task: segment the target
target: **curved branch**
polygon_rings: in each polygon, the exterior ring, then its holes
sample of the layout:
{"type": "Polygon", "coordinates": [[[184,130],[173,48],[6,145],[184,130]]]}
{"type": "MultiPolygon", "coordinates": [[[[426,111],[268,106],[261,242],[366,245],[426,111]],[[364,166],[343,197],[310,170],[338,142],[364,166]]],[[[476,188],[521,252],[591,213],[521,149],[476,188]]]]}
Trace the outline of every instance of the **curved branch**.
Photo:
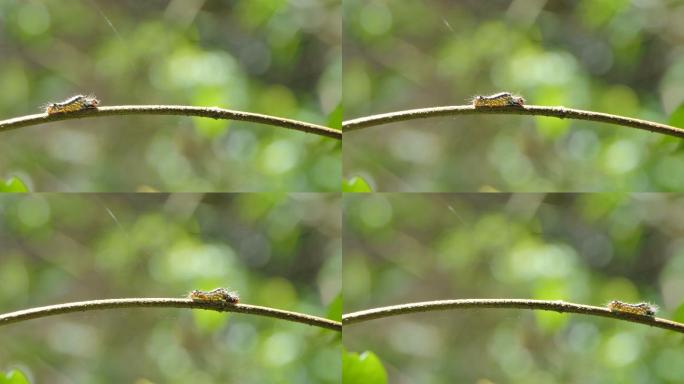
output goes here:
{"type": "Polygon", "coordinates": [[[339,130],[319,125],[261,114],[224,109],[216,107],[204,107],[161,105],[129,105],[127,106],[108,106],[68,113],[61,113],[49,115],[45,113],[24,116],[6,120],[0,121],[0,132],[28,126],[63,120],[80,118],[117,115],[172,115],[204,117],[219,119],[245,121],[281,127],[311,133],[341,140],[343,134],[339,130]]]}
{"type": "Polygon", "coordinates": [[[574,109],[563,107],[552,107],[531,105],[499,107],[475,107],[471,105],[447,106],[407,110],[375,115],[348,120],[343,122],[343,131],[351,131],[378,125],[402,121],[443,116],[479,114],[509,114],[534,115],[602,122],[631,127],[677,137],[684,137],[684,129],[654,122],[597,112],[574,109]]]}
{"type": "Polygon", "coordinates": [[[213,310],[220,312],[230,312],[243,313],[264,316],[286,320],[334,330],[340,332],[342,328],[340,322],[309,315],[266,307],[244,304],[225,305],[221,303],[199,302],[184,298],[125,298],[121,299],[110,299],[74,302],[27,309],[0,315],[0,326],[6,325],[22,321],[67,313],[118,308],[151,307],[161,307],[184,308],[213,310]]]}
{"type": "Polygon", "coordinates": [[[556,301],[517,299],[461,299],[457,300],[442,300],[412,303],[371,309],[342,315],[342,325],[350,325],[375,319],[411,313],[457,309],[480,308],[509,308],[532,309],[554,311],[561,313],[575,313],[612,318],[639,323],[684,333],[684,324],[664,319],[621,312],[612,312],[607,308],[556,301]]]}

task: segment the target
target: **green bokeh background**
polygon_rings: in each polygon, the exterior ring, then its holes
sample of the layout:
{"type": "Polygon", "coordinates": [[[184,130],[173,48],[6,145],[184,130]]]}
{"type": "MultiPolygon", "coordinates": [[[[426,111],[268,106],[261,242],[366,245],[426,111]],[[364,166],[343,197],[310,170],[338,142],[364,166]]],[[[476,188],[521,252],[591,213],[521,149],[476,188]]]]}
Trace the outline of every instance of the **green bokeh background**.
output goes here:
{"type": "MultiPolygon", "coordinates": [[[[461,0],[344,0],[343,92],[345,119],[412,108],[467,104],[473,95],[510,91],[522,94],[529,104],[572,107],[668,123],[672,113],[684,102],[684,36],[681,25],[684,1],[570,0],[545,1],[527,0],[461,0]]],[[[680,139],[619,126],[557,118],[508,115],[481,115],[417,120],[364,129],[345,134],[344,177],[362,176],[377,191],[471,192],[476,191],[678,191],[684,189],[684,152],[680,139]]]]}
{"type": "MultiPolygon", "coordinates": [[[[684,228],[681,219],[684,208],[684,199],[677,195],[655,194],[419,194],[345,195],[343,282],[344,309],[346,313],[376,307],[429,300],[471,298],[524,298],[566,301],[601,306],[614,299],[630,302],[648,301],[659,306],[658,316],[684,322],[684,228]]],[[[470,309],[405,315],[345,326],[343,337],[345,348],[355,352],[372,351],[380,358],[392,383],[545,383],[681,383],[684,379],[683,334],[614,319],[549,312],[512,309],[470,309]]]]}
{"type": "MultiPolygon", "coordinates": [[[[79,195],[60,194],[0,195],[0,313],[32,307],[93,299],[131,297],[181,297],[193,289],[210,289],[222,286],[239,291],[243,303],[273,307],[340,320],[339,298],[341,287],[341,208],[338,194],[171,194],[101,194],[79,195]]],[[[137,309],[91,311],[32,320],[2,327],[0,333],[0,372],[19,367],[34,383],[218,383],[338,383],[341,375],[340,334],[333,331],[272,318],[184,309],[137,309]]]]}
{"type": "MultiPolygon", "coordinates": [[[[134,1],[71,0],[65,1],[40,0],[32,1],[8,0],[0,2],[0,119],[39,113],[41,105],[82,93],[95,93],[104,105],[169,104],[224,107],[323,124],[337,124],[335,116],[341,97],[340,1],[305,2],[278,0],[239,1],[217,0],[134,1]]],[[[34,191],[66,191],[127,192],[141,190],[176,191],[339,191],[341,170],[341,144],[336,140],[260,124],[174,116],[121,116],[92,119],[72,120],[4,132],[0,141],[0,180],[18,176],[34,191]]]]}

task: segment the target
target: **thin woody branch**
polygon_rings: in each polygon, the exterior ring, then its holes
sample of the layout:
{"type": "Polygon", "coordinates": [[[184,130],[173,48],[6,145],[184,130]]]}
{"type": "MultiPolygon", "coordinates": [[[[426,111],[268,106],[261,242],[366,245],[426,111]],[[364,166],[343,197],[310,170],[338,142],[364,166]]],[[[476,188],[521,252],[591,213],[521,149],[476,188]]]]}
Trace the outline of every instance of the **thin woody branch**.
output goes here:
{"type": "Polygon", "coordinates": [[[184,298],[123,298],[121,299],[110,299],[86,301],[67,303],[27,309],[0,315],[0,326],[6,325],[32,319],[75,312],[120,308],[183,308],[213,310],[220,312],[231,312],[258,315],[311,325],[340,332],[342,327],[340,322],[310,315],[266,307],[244,304],[226,304],[210,302],[199,302],[184,298]]]}
{"type": "Polygon", "coordinates": [[[66,113],[49,114],[45,113],[31,115],[0,121],[0,132],[27,126],[42,124],[50,122],[72,119],[119,115],[177,115],[252,122],[296,130],[341,140],[343,134],[339,130],[327,127],[295,120],[248,112],[230,110],[214,107],[176,106],[170,105],[130,105],[126,106],[109,106],[66,113]]]}
{"type": "Polygon", "coordinates": [[[342,324],[346,326],[376,319],[412,313],[448,310],[482,308],[496,308],[500,309],[509,308],[555,311],[561,313],[574,313],[611,318],[643,324],[684,333],[684,324],[665,319],[624,312],[614,312],[605,307],[601,307],[578,304],[561,301],[530,300],[524,299],[459,299],[457,300],[443,300],[411,303],[378,308],[355,312],[343,315],[342,324]]]}
{"type": "Polygon", "coordinates": [[[356,130],[373,126],[403,121],[436,117],[479,114],[506,114],[533,115],[593,121],[625,126],[649,131],[677,137],[684,138],[684,129],[654,122],[598,112],[574,109],[560,106],[554,107],[530,105],[516,106],[482,107],[475,107],[471,105],[463,105],[461,106],[447,106],[417,109],[407,110],[369,116],[344,121],[342,125],[345,132],[356,130]]]}

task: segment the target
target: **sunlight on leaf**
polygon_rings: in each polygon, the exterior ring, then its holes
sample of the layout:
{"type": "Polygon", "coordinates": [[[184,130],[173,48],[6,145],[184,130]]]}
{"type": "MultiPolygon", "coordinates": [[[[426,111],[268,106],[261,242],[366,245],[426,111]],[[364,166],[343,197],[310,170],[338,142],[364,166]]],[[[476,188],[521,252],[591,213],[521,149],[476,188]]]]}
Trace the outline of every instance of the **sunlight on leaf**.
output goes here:
{"type": "Polygon", "coordinates": [[[0,192],[17,193],[17,192],[22,193],[30,192],[29,191],[25,184],[17,177],[12,177],[6,181],[0,181],[0,192]]]}
{"type": "Polygon", "coordinates": [[[10,371],[4,375],[0,375],[0,384],[29,384],[29,382],[25,375],[20,371],[15,369],[10,371]]]}
{"type": "Polygon", "coordinates": [[[382,384],[387,383],[387,374],[379,358],[373,352],[367,351],[360,354],[343,351],[343,378],[342,382],[345,384],[382,384]]]}
{"type": "Polygon", "coordinates": [[[342,189],[343,192],[354,192],[361,193],[372,192],[372,190],[366,181],[362,177],[355,176],[348,180],[345,179],[343,180],[342,189]]]}

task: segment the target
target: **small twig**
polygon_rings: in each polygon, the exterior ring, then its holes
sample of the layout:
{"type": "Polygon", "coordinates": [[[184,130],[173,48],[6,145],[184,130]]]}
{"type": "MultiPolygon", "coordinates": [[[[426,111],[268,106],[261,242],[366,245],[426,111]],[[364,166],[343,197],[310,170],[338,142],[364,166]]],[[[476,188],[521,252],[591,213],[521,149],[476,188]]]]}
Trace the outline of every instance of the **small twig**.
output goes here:
{"type": "Polygon", "coordinates": [[[612,318],[639,323],[684,333],[684,324],[660,318],[621,312],[611,312],[608,308],[570,303],[562,301],[553,301],[518,299],[461,299],[457,300],[443,300],[413,303],[377,308],[342,315],[342,322],[345,326],[375,319],[411,313],[443,310],[477,308],[509,308],[532,309],[554,311],[561,313],[575,313],[612,318]]]}
{"type": "Polygon", "coordinates": [[[245,121],[292,129],[324,136],[340,140],[343,134],[339,130],[319,125],[261,114],[223,109],[216,107],[204,107],[161,105],[130,105],[128,106],[108,106],[68,113],[61,113],[49,115],[45,113],[31,115],[0,121],[0,132],[28,126],[69,119],[118,115],[174,115],[204,117],[219,119],[245,121]]]}
{"type": "Polygon", "coordinates": [[[200,309],[212,310],[220,312],[231,312],[251,314],[276,318],[310,325],[338,331],[342,330],[340,322],[309,315],[266,307],[244,304],[237,304],[233,305],[209,302],[198,302],[183,298],[125,298],[121,299],[110,299],[74,302],[27,309],[0,315],[0,326],[6,325],[22,321],[67,313],[117,308],[150,307],[166,307],[200,309]]]}
{"type": "Polygon", "coordinates": [[[408,110],[368,116],[345,121],[342,124],[344,132],[351,131],[378,125],[402,121],[443,116],[479,114],[507,114],[536,115],[602,122],[631,127],[678,137],[684,137],[684,129],[654,122],[597,112],[573,109],[560,106],[556,107],[538,106],[532,105],[500,107],[475,107],[471,105],[463,105],[461,106],[446,106],[408,110]]]}

